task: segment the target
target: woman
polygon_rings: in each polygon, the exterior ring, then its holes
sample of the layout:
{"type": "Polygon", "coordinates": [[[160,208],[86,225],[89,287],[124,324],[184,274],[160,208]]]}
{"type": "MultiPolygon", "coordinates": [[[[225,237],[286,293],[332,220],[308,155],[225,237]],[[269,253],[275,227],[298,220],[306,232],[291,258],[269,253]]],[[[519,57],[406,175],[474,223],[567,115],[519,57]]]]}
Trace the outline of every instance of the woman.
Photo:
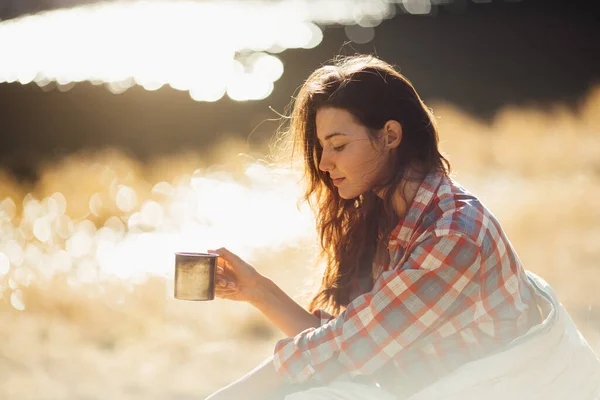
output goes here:
{"type": "Polygon", "coordinates": [[[216,296],[251,303],[289,337],[276,343],[273,356],[241,379],[211,395],[210,400],[279,398],[296,399],[404,399],[416,394],[472,362],[506,348],[509,343],[540,323],[545,302],[538,307],[536,290],[496,218],[474,197],[449,177],[450,165],[438,150],[438,133],[432,112],[424,104],[409,81],[388,64],[372,56],[356,56],[316,70],[303,85],[295,101],[288,135],[304,158],[308,187],[305,197],[316,211],[318,231],[326,266],[321,286],[306,311],[270,280],[224,247],[215,251],[222,257],[216,296]]]}

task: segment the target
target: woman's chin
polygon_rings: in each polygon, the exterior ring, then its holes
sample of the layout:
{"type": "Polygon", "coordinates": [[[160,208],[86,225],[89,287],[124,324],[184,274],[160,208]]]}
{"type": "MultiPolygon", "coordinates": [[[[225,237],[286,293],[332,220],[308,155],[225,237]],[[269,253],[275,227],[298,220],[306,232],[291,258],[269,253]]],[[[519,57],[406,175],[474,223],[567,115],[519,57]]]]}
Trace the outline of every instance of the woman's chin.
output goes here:
{"type": "Polygon", "coordinates": [[[338,194],[342,199],[349,200],[354,199],[360,196],[362,193],[355,190],[351,191],[343,188],[338,188],[338,194]]]}

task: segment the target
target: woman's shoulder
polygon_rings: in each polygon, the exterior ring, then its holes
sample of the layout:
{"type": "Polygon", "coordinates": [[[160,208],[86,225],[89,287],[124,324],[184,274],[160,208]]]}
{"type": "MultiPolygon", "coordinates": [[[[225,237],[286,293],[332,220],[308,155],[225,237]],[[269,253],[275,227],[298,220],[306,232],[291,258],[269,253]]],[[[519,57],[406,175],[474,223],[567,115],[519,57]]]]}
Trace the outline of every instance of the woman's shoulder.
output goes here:
{"type": "Polygon", "coordinates": [[[433,218],[433,232],[436,236],[455,235],[461,235],[467,237],[477,244],[483,246],[488,241],[498,236],[500,228],[498,221],[494,216],[481,202],[475,195],[464,188],[454,180],[447,178],[442,181],[440,186],[434,203],[429,218],[433,218]]]}

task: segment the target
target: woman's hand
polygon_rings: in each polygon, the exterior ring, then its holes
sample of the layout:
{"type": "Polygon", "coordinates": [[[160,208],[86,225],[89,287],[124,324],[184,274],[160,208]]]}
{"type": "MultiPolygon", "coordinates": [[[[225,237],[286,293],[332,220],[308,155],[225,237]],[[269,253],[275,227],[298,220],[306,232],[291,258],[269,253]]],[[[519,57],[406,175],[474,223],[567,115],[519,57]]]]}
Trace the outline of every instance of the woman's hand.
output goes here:
{"type": "Polygon", "coordinates": [[[264,277],[252,266],[225,248],[221,248],[217,250],[208,250],[209,253],[215,253],[219,255],[217,269],[217,275],[215,289],[215,295],[218,297],[231,300],[251,302],[255,299],[260,283],[264,277]]]}
{"type": "Polygon", "coordinates": [[[294,336],[306,329],[311,327],[316,328],[320,326],[320,319],[306,310],[285,293],[271,280],[257,272],[255,268],[223,247],[217,250],[208,250],[209,252],[218,254],[217,276],[215,288],[215,295],[221,298],[247,302],[254,306],[276,326],[289,336],[294,336]]]}

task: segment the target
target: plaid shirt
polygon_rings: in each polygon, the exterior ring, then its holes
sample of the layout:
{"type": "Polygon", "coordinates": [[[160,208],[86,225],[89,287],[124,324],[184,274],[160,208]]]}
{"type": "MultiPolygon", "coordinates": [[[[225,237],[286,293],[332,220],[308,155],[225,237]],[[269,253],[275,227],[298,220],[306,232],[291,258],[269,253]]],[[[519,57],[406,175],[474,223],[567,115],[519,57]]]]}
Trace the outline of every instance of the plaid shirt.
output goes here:
{"type": "Polygon", "coordinates": [[[274,365],[279,374],[292,384],[310,381],[325,383],[338,379],[354,379],[358,376],[385,377],[393,382],[396,394],[409,394],[438,379],[465,363],[497,350],[513,338],[524,333],[532,323],[532,311],[537,309],[521,263],[495,217],[472,195],[446,175],[432,172],[422,183],[406,215],[393,230],[388,245],[389,263],[373,263],[374,285],[371,290],[356,297],[338,317],[334,317],[320,310],[315,313],[323,322],[319,328],[310,328],[293,337],[281,340],[275,346],[274,365]]]}

